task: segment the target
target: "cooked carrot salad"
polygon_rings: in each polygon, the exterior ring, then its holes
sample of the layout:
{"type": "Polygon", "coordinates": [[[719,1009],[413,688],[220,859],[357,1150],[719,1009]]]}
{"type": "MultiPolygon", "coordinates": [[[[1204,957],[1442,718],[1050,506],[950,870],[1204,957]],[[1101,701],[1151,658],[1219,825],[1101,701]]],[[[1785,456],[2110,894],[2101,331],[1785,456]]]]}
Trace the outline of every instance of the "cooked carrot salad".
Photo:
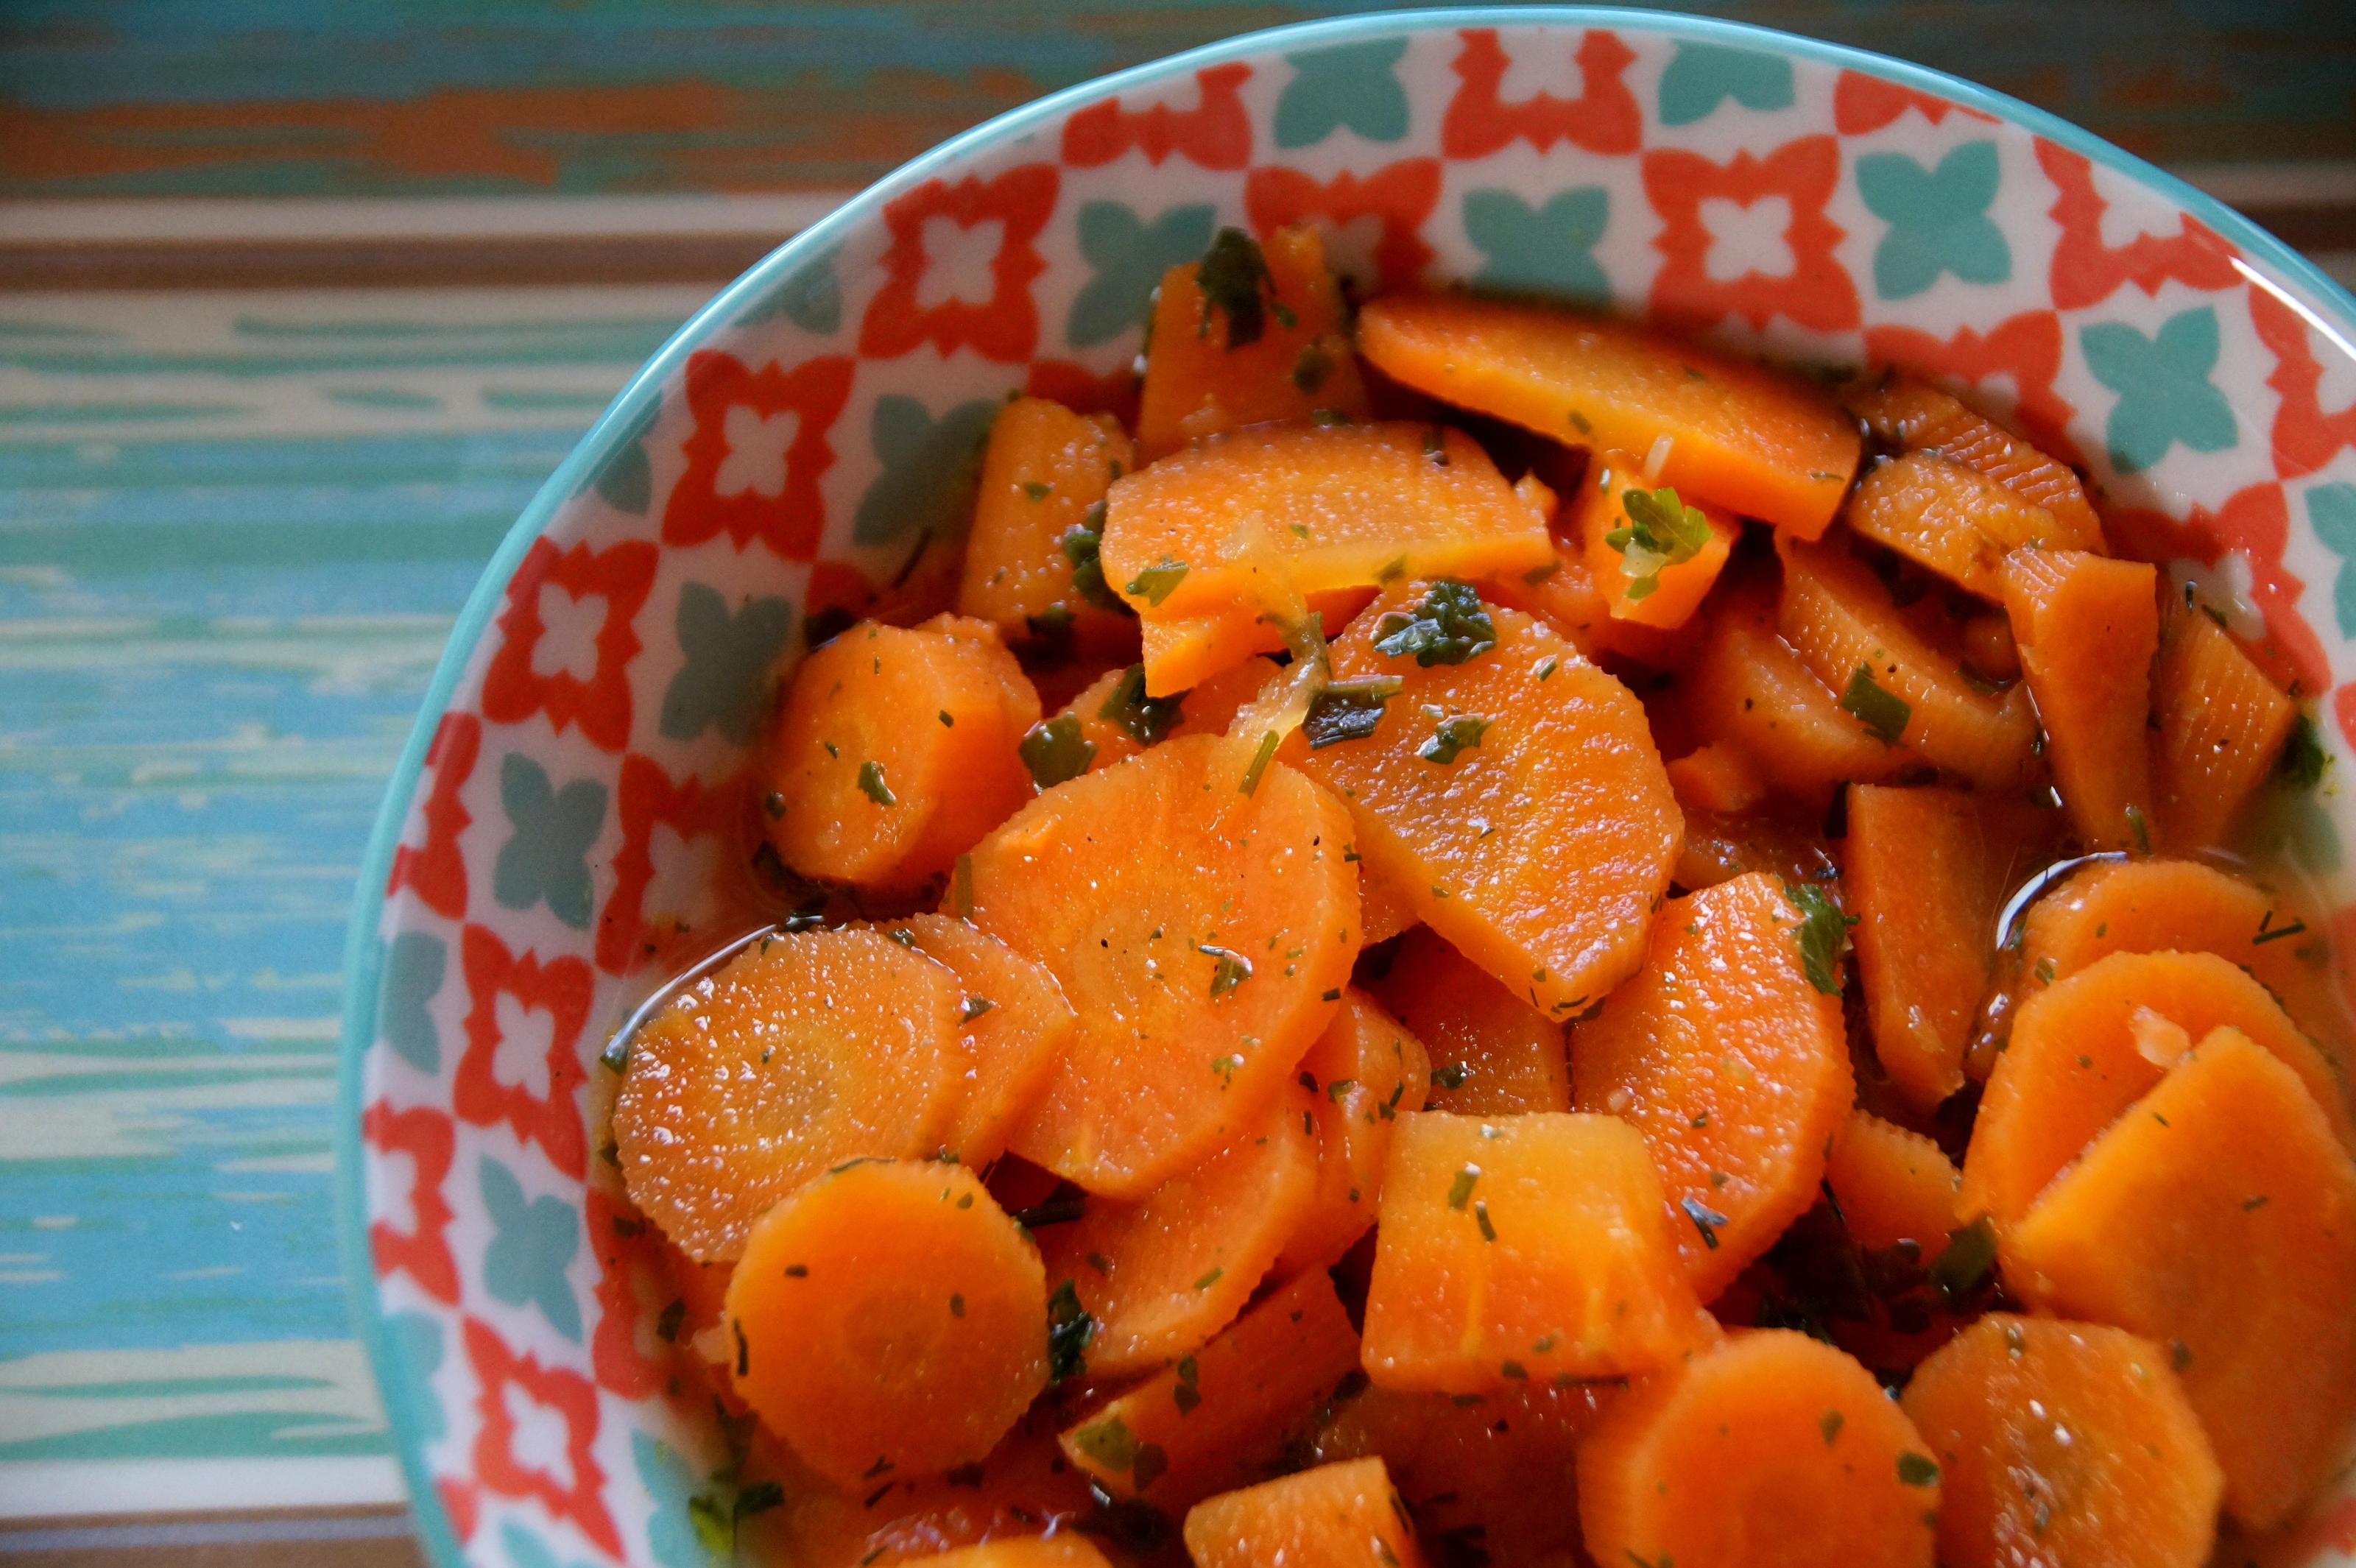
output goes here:
{"type": "Polygon", "coordinates": [[[1233,229],[1161,285],[1134,421],[1026,396],[1005,406],[988,442],[960,575],[832,633],[784,682],[757,763],[755,869],[783,918],[684,983],[609,1051],[613,1166],[669,1252],[675,1295],[656,1323],[716,1398],[731,1452],[697,1520],[756,1558],[795,1564],[1604,1564],[1615,1568],[2183,1565],[2287,1520],[2332,1473],[2356,1412],[2356,1144],[2322,920],[2293,879],[2254,874],[2267,819],[2325,765],[2309,721],[2197,591],[2117,550],[2077,473],[1944,389],[1891,371],[1830,383],[1544,304],[1440,293],[1348,300],[1307,229],[1255,240],[1233,229]]]}

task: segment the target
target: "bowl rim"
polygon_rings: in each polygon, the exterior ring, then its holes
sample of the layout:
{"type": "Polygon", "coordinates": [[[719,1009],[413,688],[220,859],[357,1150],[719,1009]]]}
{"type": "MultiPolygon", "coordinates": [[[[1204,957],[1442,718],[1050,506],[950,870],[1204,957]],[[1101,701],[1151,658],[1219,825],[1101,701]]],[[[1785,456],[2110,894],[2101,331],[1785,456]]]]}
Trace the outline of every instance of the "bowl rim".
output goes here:
{"type": "Polygon", "coordinates": [[[937,170],[1088,102],[1209,65],[1304,44],[1334,44],[1363,37],[1474,27],[1608,27],[1792,55],[1925,91],[2023,128],[2130,178],[2173,203],[2306,293],[2303,300],[2235,261],[2247,282],[2269,291],[2356,357],[2356,297],[2291,247],[2214,197],[2056,114],[1955,75],[1872,51],[1751,24],[1684,13],[1612,6],[1493,5],[1374,11],[1258,29],[1087,80],[1001,112],[900,165],[773,250],[718,292],[667,338],[582,435],[505,534],[457,614],[389,780],[359,868],[343,957],[345,989],[339,1038],[333,1208],[349,1311],[383,1403],[414,1531],[434,1568],[463,1568],[468,1559],[424,1461],[424,1433],[408,1372],[380,1300],[369,1239],[360,1125],[363,1058],[373,1040],[380,983],[380,932],[384,887],[433,736],[522,558],[564,503],[586,485],[600,453],[646,414],[694,347],[853,228],[937,170]]]}

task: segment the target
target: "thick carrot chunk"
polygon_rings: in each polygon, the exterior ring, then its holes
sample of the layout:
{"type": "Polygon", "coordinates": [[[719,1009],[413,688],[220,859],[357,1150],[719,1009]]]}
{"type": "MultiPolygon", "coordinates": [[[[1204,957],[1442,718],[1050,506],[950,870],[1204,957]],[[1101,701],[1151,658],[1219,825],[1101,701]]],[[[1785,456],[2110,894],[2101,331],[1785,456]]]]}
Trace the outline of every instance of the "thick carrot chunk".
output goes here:
{"type": "Polygon", "coordinates": [[[1369,947],[1400,934],[1417,923],[1414,901],[1403,887],[1360,864],[1360,880],[1364,944],[1369,947]]]}
{"type": "Polygon", "coordinates": [[[1713,1350],[1646,1380],[1609,1409],[1579,1453],[1579,1497],[1588,1553],[1598,1563],[1674,1563],[1676,1568],[1750,1568],[1841,1564],[1845,1568],[1931,1568],[1941,1475],[1926,1443],[1867,1369],[1838,1350],[1792,1330],[1738,1334],[1713,1350]]]}
{"type": "Polygon", "coordinates": [[[2190,850],[2225,843],[2247,804],[2276,763],[2298,710],[2225,630],[2201,612],[2178,610],[2169,616],[2151,670],[2152,700],[2158,732],[2153,741],[2158,838],[2164,848],[2190,850]]]}
{"type": "Polygon", "coordinates": [[[2224,1474],[2225,1509],[2245,1526],[2260,1530],[2281,1520],[2332,1471],[2356,1405],[2356,1168],[2294,1071],[2233,1029],[2216,1030],[2109,1128],[2004,1236],[2000,1259],[2008,1284],[2033,1308],[2124,1328],[2165,1345],[2224,1474]]]}
{"type": "Polygon", "coordinates": [[[2056,815],[1957,790],[1856,785],[1849,790],[1843,883],[1847,903],[1858,917],[1855,939],[1876,1056],[1893,1085],[1916,1109],[1927,1112],[1963,1086],[1965,1052],[1995,965],[1997,919],[2003,898],[2039,864],[2039,848],[2053,836],[2040,818],[2056,815]]]}
{"type": "Polygon", "coordinates": [[[1925,1258],[1935,1257],[1954,1228],[1959,1176],[1954,1166],[1933,1140],[1861,1111],[1852,1111],[1833,1142],[1824,1178],[1851,1237],[1863,1248],[1886,1250],[1912,1241],[1925,1258]]]}
{"type": "Polygon", "coordinates": [[[896,941],[904,931],[916,950],[953,970],[963,992],[959,1041],[965,1059],[960,1091],[942,1147],[969,1167],[980,1168],[998,1158],[1012,1125],[1035,1100],[1072,1029],[1072,1013],[1047,971],[964,921],[948,916],[919,913],[885,930],[896,941]]]}
{"type": "Polygon", "coordinates": [[[2002,1228],[2026,1213],[2040,1191],[2106,1127],[2156,1085],[2177,1059],[2216,1028],[2231,1026],[2292,1068],[2344,1144],[2352,1137],[2345,1094],[2336,1072],[2262,985],[2233,964],[2211,953],[2115,953],[2029,994],[2015,1014],[2010,1039],[1989,1077],[1972,1135],[1957,1212],[1966,1218],[1986,1212],[2002,1228]]]}
{"type": "Polygon", "coordinates": [[[1409,933],[1396,949],[1389,970],[1370,987],[1431,1051],[1430,1108],[1469,1116],[1570,1110],[1569,1071],[1563,1026],[1476,967],[1427,926],[1409,933]]]}
{"type": "Polygon", "coordinates": [[[1409,1519],[1378,1457],[1321,1467],[1214,1498],[1195,1506],[1185,1518],[1183,1538],[1194,1568],[1423,1568],[1425,1561],[1409,1519]]]}
{"type": "Polygon", "coordinates": [[[1707,1342],[1714,1330],[1678,1261],[1662,1188],[1641,1136],[1613,1116],[1538,1114],[1483,1119],[1427,1111],[1401,1117],[1390,1153],[1365,1324],[1364,1365],[1376,1383],[1398,1389],[1473,1393],[1523,1381],[1622,1376],[1660,1366],[1707,1342]]]}
{"type": "Polygon", "coordinates": [[[1108,581],[1149,619],[1285,610],[1301,596],[1430,575],[1525,571],[1551,559],[1546,520],[1516,496],[1481,446],[1455,429],[1410,421],[1357,425],[1279,424],[1237,430],[1162,460],[1116,484],[1110,492],[1100,560],[1108,581]]]}
{"type": "Polygon", "coordinates": [[[1310,1093],[1317,1121],[1318,1168],[1314,1197],[1275,1264],[1280,1275],[1329,1268],[1374,1224],[1396,1116],[1423,1108],[1430,1088],[1431,1065],[1424,1044],[1364,992],[1353,987],[1344,993],[1342,1010],[1301,1061],[1301,1082],[1310,1093]]]}
{"type": "Polygon", "coordinates": [[[1408,891],[1419,919],[1509,989],[1558,1020],[1577,1013],[1633,971],[1641,955],[1644,926],[1675,861],[1682,822],[1641,705],[1628,689],[1535,620],[1511,610],[1483,607],[1464,583],[1443,581],[1396,589],[1360,615],[1332,651],[1337,681],[1400,680],[1371,733],[1310,750],[1303,768],[1349,803],[1357,850],[1373,870],[1408,891]]]}
{"type": "Polygon", "coordinates": [[[1358,1367],[1358,1339],[1326,1274],[1314,1270],[1278,1289],[1207,1344],[1066,1430],[1059,1440],[1070,1462],[1115,1499],[1140,1498],[1167,1514],[1178,1514],[1210,1494],[1249,1483],[1281,1460],[1288,1437],[1305,1437],[1320,1403],[1358,1367]]]}
{"type": "Polygon", "coordinates": [[[1358,421],[1366,413],[1366,398],[1339,289],[1325,261],[1321,235],[1312,227],[1278,229],[1258,245],[1238,229],[1223,230],[1205,261],[1172,267],[1163,276],[1153,312],[1138,424],[1140,447],[1146,461],[1157,460],[1199,439],[1248,424],[1304,418],[1320,410],[1358,421]]]}
{"type": "Polygon", "coordinates": [[[2048,738],[2047,749],[2059,791],[2083,838],[2102,848],[2150,848],[2154,803],[2146,736],[2150,667],[2158,636],[2155,567],[2075,551],[2020,549],[2007,558],[2001,572],[2005,602],[2030,693],[2048,738]]]}
{"type": "Polygon", "coordinates": [[[1932,763],[1992,792],[2025,784],[2032,770],[2037,719],[2027,692],[2019,687],[2000,696],[1978,689],[1962,671],[1959,650],[1936,645],[1899,613],[1890,592],[1868,566],[1837,541],[1787,547],[1777,627],[1819,680],[1840,693],[1840,706],[1878,740],[1901,742],[1932,763]]]}
{"type": "Polygon", "coordinates": [[[2005,1568],[2040,1563],[2087,1568],[2202,1568],[2213,1545],[2222,1477],[2163,1347],[2115,1328],[1991,1312],[1920,1365],[1901,1400],[1943,1470],[1937,1552],[1945,1568],[2005,1568]]]}
{"type": "Polygon", "coordinates": [[[1687,809],[1733,816],[1749,811],[1764,798],[1768,788],[1755,768],[1740,750],[1729,743],[1711,742],[1667,763],[1666,772],[1680,805],[1687,809]]]}
{"type": "Polygon", "coordinates": [[[1021,398],[1000,411],[991,427],[958,594],[958,613],[993,623],[1011,639],[1066,618],[1076,639],[1089,645],[1108,635],[1120,612],[1094,562],[1104,497],[1112,481],[1137,465],[1134,448],[1116,420],[1108,415],[1082,415],[1044,398],[1021,398]]]}
{"type": "Polygon", "coordinates": [[[1002,1539],[921,1558],[901,1558],[891,1560],[905,1568],[1111,1568],[1110,1563],[1085,1534],[1069,1531],[1052,1536],[1036,1536],[1002,1539]]]}
{"type": "Polygon", "coordinates": [[[1710,1301],[1815,1200],[1830,1142],[1850,1111],[1854,1092],[1840,1003],[1841,913],[1823,889],[1805,890],[1806,907],[1766,875],[1749,874],[1668,902],[1655,923],[1644,968],[1607,998],[1599,1018],[1574,1027],[1571,1053],[1575,1103],[1581,1111],[1621,1116],[1643,1134],[1677,1221],[1674,1232],[1699,1298],[1710,1301]]]}
{"type": "Polygon", "coordinates": [[[1825,393],[1794,378],[1676,343],[1641,328],[1550,307],[1448,294],[1389,296],[1371,303],[1359,316],[1360,347],[1373,365],[1403,383],[1448,401],[1520,424],[1557,440],[1638,455],[1661,484],[1812,539],[1830,523],[1859,459],[1858,430],[1825,393]]]}
{"type": "MultiPolygon", "coordinates": [[[[1139,622],[1147,690],[1157,697],[1205,687],[1243,665],[1259,665],[1250,655],[1283,651],[1287,645],[1277,617],[1262,613],[1256,605],[1192,615],[1152,616],[1139,622]]],[[[1318,616],[1324,635],[1334,637],[1376,594],[1370,587],[1310,592],[1305,598],[1308,610],[1318,616]]]]}
{"type": "Polygon", "coordinates": [[[2006,554],[2019,547],[2103,552],[2101,533],[2062,527],[2052,513],[1973,468],[1933,452],[1915,451],[1877,464],[1859,484],[1846,517],[1857,534],[1887,546],[1972,593],[1994,602],[2004,597],[2000,571],[2006,554]]]}
{"type": "Polygon", "coordinates": [[[1688,501],[1672,488],[1655,489],[1644,483],[1643,464],[1619,453],[1597,452],[1574,501],[1569,528],[1591,581],[1604,592],[1607,612],[1612,618],[1673,630],[1689,620],[1715,582],[1740,533],[1740,523],[1722,507],[1688,501]]]}
{"type": "Polygon", "coordinates": [[[1860,721],[1841,705],[1841,692],[1826,687],[1777,630],[1772,597],[1753,586],[1746,586],[1714,605],[1701,632],[1701,650],[1685,687],[1685,709],[1703,737],[1749,758],[1769,781],[1803,798],[1822,801],[1845,782],[1883,779],[1912,760],[1910,753],[1860,721]]]}
{"type": "Polygon", "coordinates": [[[1478,1396],[1403,1392],[1369,1385],[1341,1404],[1312,1441],[1312,1456],[1317,1463],[1380,1456],[1414,1514],[1422,1535],[1443,1563],[1469,1561],[1474,1549],[1498,1565],[1581,1561],[1573,1465],[1578,1443],[1615,1393],[1608,1382],[1516,1382],[1478,1396]]]}
{"type": "Polygon", "coordinates": [[[1029,796],[1032,781],[1019,752],[1021,739],[1040,716],[1039,698],[988,623],[943,617],[913,629],[862,623],[808,656],[796,671],[776,726],[766,763],[767,837],[786,864],[804,877],[882,891],[908,891],[949,869],[953,859],[1029,796]]]}
{"type": "Polygon", "coordinates": [[[613,1116],[617,1159],[633,1202],[693,1259],[734,1259],[755,1219],[801,1184],[850,1157],[927,1156],[937,1149],[958,1105],[968,1061],[958,1035],[964,992],[956,972],[871,930],[841,929],[766,936],[691,987],[635,1032],[613,1116]]]}
{"type": "Polygon", "coordinates": [[[1308,1093],[1293,1085],[1257,1122],[1247,1124],[1224,1147],[1133,1203],[1092,1198],[1079,1221],[1044,1228],[1041,1238],[1052,1283],[1071,1281],[1078,1301],[1097,1324],[1086,1351],[1088,1371],[1100,1380],[1158,1368],[1198,1349],[1236,1317],[1309,1209],[1317,1181],[1318,1144],[1308,1093]]]}
{"type": "Polygon", "coordinates": [[[896,1470],[926,1474],[984,1457],[1046,1384],[1047,1297],[1038,1251],[966,1168],[937,1162],[860,1161],[819,1179],[776,1203],[753,1228],[728,1290],[726,1308],[737,1348],[733,1386],[766,1424],[827,1478],[845,1485],[896,1470]]]}
{"type": "Polygon", "coordinates": [[[2067,536],[2052,542],[2066,548],[2100,550],[2104,532],[2078,479],[2069,467],[1976,412],[1949,394],[1918,379],[1899,378],[1864,390],[1851,404],[1879,437],[1911,448],[1931,452],[1995,480],[2032,504],[2047,509],[2067,536]]]}
{"type": "Polygon", "coordinates": [[[1281,763],[1269,763],[1244,793],[1252,758],[1233,741],[1205,736],[1167,741],[1117,768],[1075,779],[1040,795],[975,848],[962,880],[970,920],[1052,974],[1077,1019],[1064,1063],[1011,1142],[1015,1152],[1100,1194],[1136,1199],[1206,1156],[1241,1125],[1257,1125],[1312,1041],[1331,1021],[1358,946],[1355,868],[1343,859],[1350,821],[1334,800],[1281,763]]]}

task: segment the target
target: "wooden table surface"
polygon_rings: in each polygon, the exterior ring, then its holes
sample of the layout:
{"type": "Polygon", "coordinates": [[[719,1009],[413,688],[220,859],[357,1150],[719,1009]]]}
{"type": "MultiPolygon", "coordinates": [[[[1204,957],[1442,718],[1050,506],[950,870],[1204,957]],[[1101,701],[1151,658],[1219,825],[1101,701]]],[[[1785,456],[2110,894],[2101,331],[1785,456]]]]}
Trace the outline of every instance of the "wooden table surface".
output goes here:
{"type": "MultiPolygon", "coordinates": [[[[33,1563],[412,1563],[398,1480],[366,1366],[349,1334],[328,1205],[341,941],[361,848],[385,780],[457,606],[508,523],[636,367],[714,288],[859,185],[959,128],[1068,82],[1249,27],[1368,6],[1009,0],[746,7],[675,0],[345,5],[327,0],[16,0],[0,22],[0,1550],[33,1563]]],[[[2321,1],[1755,0],[1695,7],[1887,50],[2013,91],[2185,173],[2356,283],[2356,6],[2321,1]]]]}

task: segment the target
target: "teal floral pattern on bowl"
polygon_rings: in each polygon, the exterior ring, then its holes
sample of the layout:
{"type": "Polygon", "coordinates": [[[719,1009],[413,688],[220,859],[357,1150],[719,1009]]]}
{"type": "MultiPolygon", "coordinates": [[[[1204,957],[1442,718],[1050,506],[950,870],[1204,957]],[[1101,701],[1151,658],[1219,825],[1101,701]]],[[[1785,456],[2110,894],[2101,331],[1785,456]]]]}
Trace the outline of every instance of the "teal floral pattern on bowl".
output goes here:
{"type": "MultiPolygon", "coordinates": [[[[2345,759],[2356,722],[2356,305],[2277,243],[2174,182],[2037,112],[1920,69],[1758,30],[1647,13],[1523,9],[1374,16],[1251,37],[1063,94],[971,133],[894,175],[755,268],[686,326],[629,388],[517,525],[462,620],[381,818],[351,939],[346,1031],[344,1212],[355,1290],[430,1546],[444,1563],[704,1564],[718,1538],[692,1517],[723,1460],[706,1400],[673,1392],[656,1324],[668,1294],[602,1159],[594,1104],[603,1037],[669,965],[731,935],[725,888],[762,699],[821,611],[861,609],[964,517],[978,445],[1010,392],[1101,400],[1130,373],[1149,293],[1165,266],[1198,256],[1216,228],[1321,224],[1334,260],[1366,289],[1461,281],[1609,304],[1804,363],[1901,362],[1971,392],[2084,468],[2133,546],[2202,589],[2280,677],[2316,701],[2331,750],[2345,759]]],[[[2303,857],[2340,900],[2334,932],[2356,947],[2338,846],[2356,816],[2329,789],[2295,829],[2303,857]]],[[[2356,1509],[2342,1503],[2286,1548],[2283,1562],[2348,1562],[2356,1509]]]]}

